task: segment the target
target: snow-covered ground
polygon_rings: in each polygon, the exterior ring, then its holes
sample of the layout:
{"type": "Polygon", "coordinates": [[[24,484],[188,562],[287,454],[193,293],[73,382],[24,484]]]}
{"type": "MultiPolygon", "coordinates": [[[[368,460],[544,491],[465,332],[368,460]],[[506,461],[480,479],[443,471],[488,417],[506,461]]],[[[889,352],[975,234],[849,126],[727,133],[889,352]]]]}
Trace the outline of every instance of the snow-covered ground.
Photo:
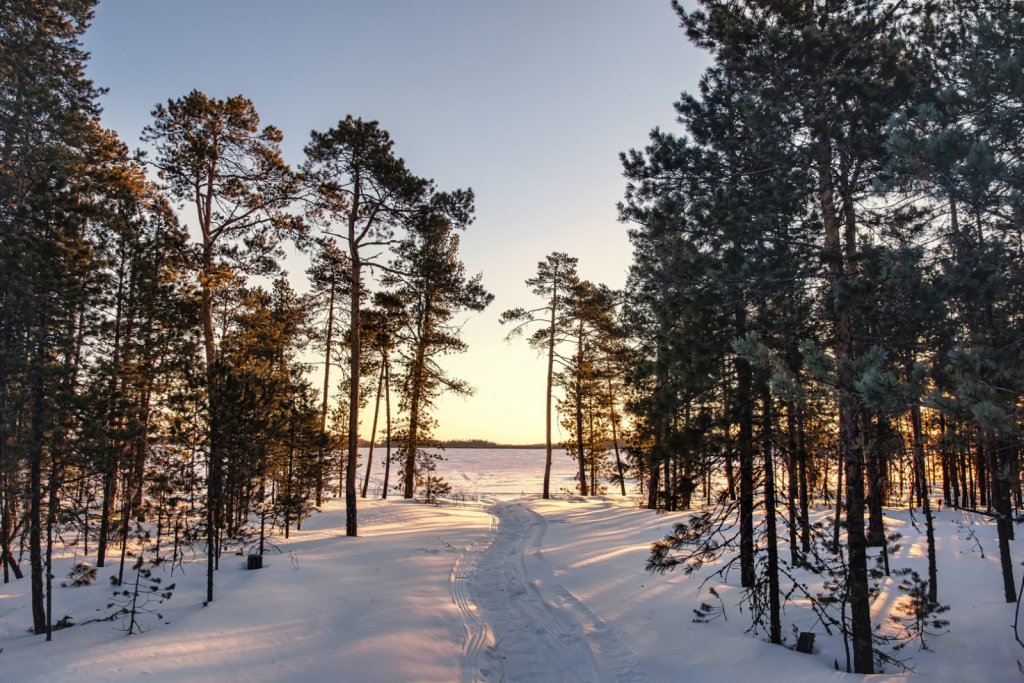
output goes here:
{"type": "MultiPolygon", "coordinates": [[[[429,505],[398,500],[360,502],[360,539],[344,538],[344,508],[332,500],[269,556],[266,569],[246,572],[242,556],[226,556],[216,576],[216,600],[204,608],[204,567],[201,556],[164,581],[178,584],[171,600],[160,607],[163,618],[147,617],[143,634],[126,637],[119,622],[99,622],[57,631],[51,644],[29,633],[28,579],[0,586],[0,678],[4,681],[385,681],[672,681],[731,682],[744,679],[793,683],[863,679],[833,670],[833,660],[844,661],[841,641],[818,632],[814,655],[806,655],[765,643],[762,636],[744,633],[750,622],[736,606],[737,588],[716,583],[726,609],[726,619],[694,624],[692,610],[709,597],[694,577],[649,575],[643,568],[650,544],[686,514],[657,515],[618,498],[538,500],[543,451],[450,450],[438,471],[469,499],[465,504],[429,505]]],[[[994,528],[986,518],[943,509],[937,519],[940,601],[950,605],[948,633],[927,639],[934,652],[907,648],[921,681],[1018,681],[1017,661],[1024,652],[1012,639],[1013,606],[1003,603],[994,528]]],[[[69,615],[76,624],[104,614],[110,593],[109,568],[88,588],[55,588],[54,617],[69,615]]],[[[904,535],[891,564],[925,570],[924,543],[905,511],[889,511],[889,528],[904,535]]],[[[556,452],[556,489],[571,487],[572,461],[556,452]]],[[[898,598],[891,581],[873,603],[880,621],[898,598]]],[[[783,618],[787,637],[790,623],[808,627],[805,611],[790,604],[783,618]]],[[[58,584],[74,558],[62,559],[56,574],[58,584]]],[[[870,680],[903,679],[892,672],[870,680]]]]}

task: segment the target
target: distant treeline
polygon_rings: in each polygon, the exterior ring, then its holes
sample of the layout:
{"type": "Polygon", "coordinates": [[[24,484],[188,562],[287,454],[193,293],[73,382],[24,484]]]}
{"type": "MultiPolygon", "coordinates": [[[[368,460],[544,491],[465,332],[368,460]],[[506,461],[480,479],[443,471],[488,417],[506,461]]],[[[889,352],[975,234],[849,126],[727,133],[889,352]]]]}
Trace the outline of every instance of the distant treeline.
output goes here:
{"type": "Polygon", "coordinates": [[[483,448],[506,449],[545,449],[546,445],[542,443],[538,444],[499,444],[491,441],[480,439],[455,439],[441,442],[444,448],[483,448]]]}

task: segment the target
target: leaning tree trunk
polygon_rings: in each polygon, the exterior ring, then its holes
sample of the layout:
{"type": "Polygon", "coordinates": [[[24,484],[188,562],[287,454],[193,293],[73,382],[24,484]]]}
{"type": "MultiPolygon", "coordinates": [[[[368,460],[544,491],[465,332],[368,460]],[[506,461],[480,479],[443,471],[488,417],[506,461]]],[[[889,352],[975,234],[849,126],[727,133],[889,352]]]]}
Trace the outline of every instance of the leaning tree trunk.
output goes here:
{"type": "Polygon", "coordinates": [[[373,453],[375,445],[382,387],[384,379],[384,364],[382,359],[380,373],[375,400],[374,416],[371,431],[371,436],[363,485],[361,492],[361,497],[365,499],[367,496],[368,487],[373,461],[373,453]]]}
{"type": "Polygon", "coordinates": [[[385,372],[384,388],[385,392],[385,468],[381,498],[386,500],[388,491],[391,465],[391,451],[392,433],[391,428],[392,424],[391,413],[390,390],[390,364],[386,351],[383,357],[385,372]]]}

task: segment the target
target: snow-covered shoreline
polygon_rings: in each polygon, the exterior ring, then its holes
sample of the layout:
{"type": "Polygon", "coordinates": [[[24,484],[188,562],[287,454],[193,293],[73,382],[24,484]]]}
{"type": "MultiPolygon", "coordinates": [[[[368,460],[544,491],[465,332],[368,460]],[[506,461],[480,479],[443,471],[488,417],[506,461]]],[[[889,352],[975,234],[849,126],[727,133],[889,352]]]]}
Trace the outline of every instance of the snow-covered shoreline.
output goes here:
{"type": "MultiPolygon", "coordinates": [[[[566,680],[601,681],[775,681],[791,683],[862,679],[833,669],[833,660],[843,663],[842,642],[818,629],[814,655],[798,654],[745,632],[749,618],[737,609],[738,587],[718,584],[728,618],[694,624],[692,610],[709,597],[696,580],[677,572],[658,577],[643,571],[650,543],[668,532],[686,513],[656,514],[618,498],[519,499],[535,482],[524,478],[537,454],[450,450],[438,473],[487,494],[456,504],[429,505],[401,500],[360,500],[360,539],[344,538],[344,507],[331,500],[273,553],[262,571],[245,571],[242,557],[227,554],[222,560],[215,601],[204,608],[202,557],[175,573],[175,596],[161,607],[164,620],[149,619],[146,633],[126,638],[118,622],[100,622],[57,631],[51,644],[27,632],[30,620],[27,579],[0,586],[0,669],[9,681],[352,681],[566,680]],[[560,660],[547,664],[531,637],[558,639],[549,648],[560,660]],[[535,659],[521,660],[525,647],[535,659]],[[479,619],[474,629],[466,614],[479,619]]],[[[1012,639],[1013,606],[1002,603],[993,528],[989,518],[953,510],[937,512],[940,602],[950,605],[948,633],[930,639],[936,652],[920,651],[912,643],[901,655],[912,658],[920,681],[1016,681],[1020,649],[1012,639]]],[[[55,589],[54,620],[68,614],[76,624],[101,614],[111,592],[106,568],[91,587],[55,589]]],[[[924,541],[905,511],[888,510],[887,527],[903,535],[892,566],[924,569],[924,541]]],[[[874,603],[877,622],[899,597],[890,578],[874,603]]],[[[794,640],[788,625],[807,623],[799,605],[789,604],[784,615],[789,642],[794,640]]],[[[76,557],[70,554],[57,562],[57,587],[76,557]]],[[[906,675],[889,672],[870,680],[902,680],[906,675]]],[[[555,475],[571,477],[569,461],[555,475]]]]}

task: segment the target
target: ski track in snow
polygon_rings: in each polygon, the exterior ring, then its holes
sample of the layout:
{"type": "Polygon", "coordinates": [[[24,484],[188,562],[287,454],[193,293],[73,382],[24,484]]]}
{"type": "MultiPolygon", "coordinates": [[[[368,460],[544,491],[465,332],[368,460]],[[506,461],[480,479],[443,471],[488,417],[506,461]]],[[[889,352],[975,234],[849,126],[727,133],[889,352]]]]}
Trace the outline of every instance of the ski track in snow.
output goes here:
{"type": "Polygon", "coordinates": [[[516,502],[499,503],[488,508],[499,524],[490,546],[470,546],[457,560],[452,572],[453,597],[465,621],[466,632],[461,679],[463,683],[519,683],[553,681],[568,683],[643,683],[647,681],[634,653],[616,635],[610,627],[567,590],[553,581],[553,575],[539,548],[548,524],[544,517],[516,502]]]}

